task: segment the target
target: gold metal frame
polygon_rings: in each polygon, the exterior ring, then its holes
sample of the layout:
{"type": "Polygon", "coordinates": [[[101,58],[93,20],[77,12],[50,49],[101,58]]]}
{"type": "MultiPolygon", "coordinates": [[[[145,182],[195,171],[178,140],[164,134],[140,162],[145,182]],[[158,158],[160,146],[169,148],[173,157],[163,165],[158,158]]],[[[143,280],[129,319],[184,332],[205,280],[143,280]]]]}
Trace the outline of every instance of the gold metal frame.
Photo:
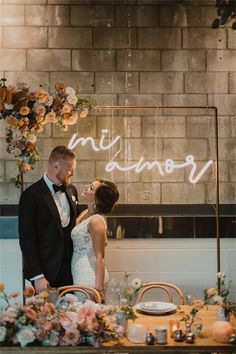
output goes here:
{"type": "MultiPolygon", "coordinates": [[[[216,106],[162,106],[156,105],[158,106],[99,106],[98,108],[102,110],[132,110],[155,109],[200,109],[213,110],[214,114],[215,138],[215,145],[216,165],[215,163],[216,169],[216,189],[215,193],[216,201],[215,205],[216,219],[216,238],[217,260],[217,273],[220,272],[221,267],[220,250],[220,225],[219,221],[220,219],[219,204],[220,206],[219,199],[219,147],[218,124],[218,110],[216,106]]],[[[218,288],[220,288],[220,279],[218,279],[218,288]]]]}

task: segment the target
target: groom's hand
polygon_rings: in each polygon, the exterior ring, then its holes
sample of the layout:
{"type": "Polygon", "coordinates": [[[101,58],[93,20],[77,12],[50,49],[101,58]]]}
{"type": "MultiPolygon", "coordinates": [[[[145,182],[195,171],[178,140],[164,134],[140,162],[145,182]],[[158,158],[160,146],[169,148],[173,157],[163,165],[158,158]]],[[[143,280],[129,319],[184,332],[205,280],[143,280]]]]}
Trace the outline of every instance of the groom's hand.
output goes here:
{"type": "Polygon", "coordinates": [[[42,277],[34,281],[34,284],[36,292],[38,293],[44,289],[48,288],[50,285],[46,278],[44,277],[42,277]]]}

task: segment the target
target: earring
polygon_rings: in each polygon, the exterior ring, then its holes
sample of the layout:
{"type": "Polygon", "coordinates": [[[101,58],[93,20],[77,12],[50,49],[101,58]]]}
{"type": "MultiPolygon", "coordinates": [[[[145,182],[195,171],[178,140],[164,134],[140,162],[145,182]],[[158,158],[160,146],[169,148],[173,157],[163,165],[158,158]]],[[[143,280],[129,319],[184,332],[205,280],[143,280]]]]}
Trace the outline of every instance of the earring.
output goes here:
{"type": "Polygon", "coordinates": [[[96,204],[95,202],[93,205],[93,210],[96,212],[97,211],[96,204]]]}

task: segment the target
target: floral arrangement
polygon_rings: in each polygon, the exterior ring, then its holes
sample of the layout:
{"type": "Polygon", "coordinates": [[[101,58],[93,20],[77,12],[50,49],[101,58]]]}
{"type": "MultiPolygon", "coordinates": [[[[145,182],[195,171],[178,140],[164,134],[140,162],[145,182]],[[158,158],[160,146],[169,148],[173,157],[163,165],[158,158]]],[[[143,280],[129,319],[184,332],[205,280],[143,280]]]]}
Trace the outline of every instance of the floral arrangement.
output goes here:
{"type": "Polygon", "coordinates": [[[211,288],[207,289],[204,290],[204,302],[207,304],[219,304],[224,310],[224,314],[226,318],[231,314],[234,314],[236,317],[236,303],[232,302],[228,299],[229,294],[230,296],[230,290],[232,282],[232,280],[226,281],[227,276],[222,272],[218,272],[217,275],[218,282],[217,283],[219,290],[215,288],[211,288]]]}
{"type": "Polygon", "coordinates": [[[136,298],[138,294],[139,289],[142,287],[142,281],[138,278],[133,279],[130,286],[129,281],[129,276],[127,272],[125,272],[124,277],[122,284],[117,283],[116,281],[111,281],[112,285],[110,290],[113,295],[117,298],[119,304],[122,305],[127,305],[125,304],[132,306],[135,304],[136,298]]]}
{"type": "Polygon", "coordinates": [[[205,305],[210,304],[219,304],[224,310],[224,317],[227,318],[230,314],[234,314],[236,317],[236,304],[228,300],[228,296],[230,295],[230,291],[232,280],[226,281],[226,275],[222,272],[217,273],[217,278],[219,281],[219,291],[215,288],[204,289],[204,300],[198,299],[192,299],[192,296],[190,295],[187,296],[187,304],[190,304],[189,312],[185,314],[181,320],[193,324],[198,313],[205,305]]]}
{"type": "Polygon", "coordinates": [[[60,130],[64,131],[68,130],[68,125],[73,125],[81,118],[85,118],[90,110],[94,108],[94,104],[88,100],[79,96],[79,91],[69,87],[65,87],[64,83],[55,83],[55,91],[51,94],[41,87],[32,93],[29,87],[24,83],[20,83],[15,87],[6,85],[6,79],[1,78],[0,81],[0,119],[5,120],[6,131],[7,152],[16,158],[19,173],[16,178],[11,179],[18,188],[21,184],[22,174],[28,172],[40,158],[38,149],[36,144],[37,140],[36,134],[43,131],[45,124],[53,123],[59,126],[60,130]]]}
{"type": "Polygon", "coordinates": [[[187,304],[190,305],[189,312],[185,314],[181,321],[188,322],[189,322],[190,325],[192,325],[195,319],[197,314],[204,306],[205,305],[203,300],[197,299],[192,299],[191,295],[188,295],[187,298],[187,304]]]}
{"type": "Polygon", "coordinates": [[[63,297],[59,297],[55,305],[52,303],[47,302],[48,293],[44,291],[36,295],[33,287],[29,287],[25,288],[24,294],[27,304],[23,305],[16,300],[20,293],[14,292],[6,294],[4,284],[0,284],[0,296],[1,300],[0,321],[0,343],[14,345],[19,344],[22,348],[30,344],[48,346],[77,346],[81,344],[91,345],[98,347],[102,342],[112,340],[117,340],[123,336],[117,325],[109,321],[109,316],[113,314],[116,309],[112,306],[99,305],[91,301],[87,301],[83,303],[79,302],[76,296],[72,294],[67,294],[63,297]]]}
{"type": "Polygon", "coordinates": [[[128,305],[122,305],[120,308],[121,311],[123,311],[125,319],[127,320],[131,319],[130,320],[136,321],[135,320],[137,317],[132,307],[128,305]]]}

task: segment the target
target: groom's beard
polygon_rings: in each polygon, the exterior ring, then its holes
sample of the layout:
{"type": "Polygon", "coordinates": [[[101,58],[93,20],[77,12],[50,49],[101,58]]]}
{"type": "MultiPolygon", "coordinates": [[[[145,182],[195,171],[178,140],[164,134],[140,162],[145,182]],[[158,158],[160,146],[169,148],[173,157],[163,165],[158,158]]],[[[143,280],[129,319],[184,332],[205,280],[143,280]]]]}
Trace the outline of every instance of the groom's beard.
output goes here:
{"type": "Polygon", "coordinates": [[[59,172],[56,177],[57,177],[57,178],[61,183],[67,187],[68,187],[69,183],[70,185],[71,177],[65,177],[59,172]]]}

